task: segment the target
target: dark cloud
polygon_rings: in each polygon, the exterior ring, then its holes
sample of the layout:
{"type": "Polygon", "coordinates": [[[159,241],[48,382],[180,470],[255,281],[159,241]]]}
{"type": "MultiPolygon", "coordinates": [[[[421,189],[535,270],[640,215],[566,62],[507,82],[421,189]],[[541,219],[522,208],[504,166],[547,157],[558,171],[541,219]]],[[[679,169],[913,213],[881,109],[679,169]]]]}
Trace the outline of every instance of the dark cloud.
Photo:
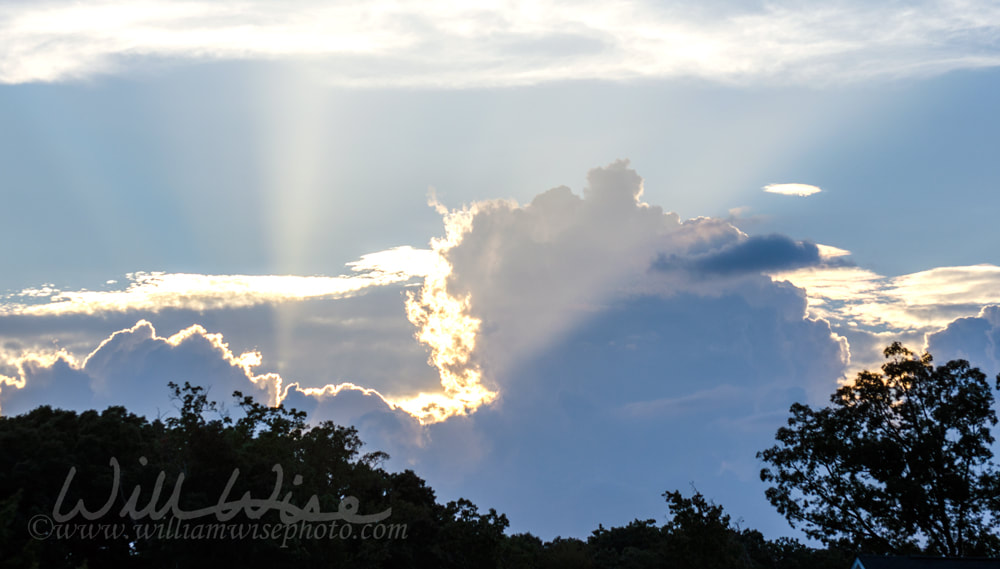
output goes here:
{"type": "Polygon", "coordinates": [[[806,241],[796,241],[786,236],[775,234],[760,236],[751,236],[745,239],[725,245],[721,249],[698,255],[687,257],[677,254],[668,255],[660,254],[652,264],[652,268],[659,271],[669,271],[682,269],[705,275],[728,275],[787,270],[816,265],[822,262],[818,247],[814,244],[806,241]]]}

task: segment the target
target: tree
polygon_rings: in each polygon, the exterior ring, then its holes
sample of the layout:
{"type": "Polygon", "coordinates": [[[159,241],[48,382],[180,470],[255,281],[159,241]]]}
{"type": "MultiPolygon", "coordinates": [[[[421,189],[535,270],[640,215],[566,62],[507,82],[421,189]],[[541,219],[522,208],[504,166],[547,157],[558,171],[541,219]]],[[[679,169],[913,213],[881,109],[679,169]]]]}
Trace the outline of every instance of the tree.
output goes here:
{"type": "MultiPolygon", "coordinates": [[[[126,567],[147,568],[219,565],[246,567],[444,568],[497,566],[508,518],[492,509],[483,514],[468,499],[439,504],[432,489],[412,471],[389,473],[380,466],[388,457],[384,452],[365,452],[356,429],[327,422],[309,424],[303,411],[263,405],[237,392],[233,418],[225,415],[200,386],[169,384],[178,412],[162,421],[151,422],[120,407],[80,413],[43,406],[21,416],[0,417],[0,567],[126,567]],[[223,493],[233,501],[247,493],[254,498],[267,498],[278,486],[274,465],[284,468],[279,494],[291,503],[307,507],[314,498],[320,512],[336,512],[347,497],[358,498],[362,515],[390,510],[392,514],[382,525],[384,540],[374,533],[366,540],[364,522],[355,523],[352,531],[311,536],[288,532],[276,507],[253,518],[245,511],[228,521],[231,527],[277,527],[279,532],[254,536],[210,533],[225,524],[214,515],[183,520],[186,535],[206,537],[175,538],[181,519],[174,519],[175,537],[139,532],[135,520],[120,513],[134,490],[139,508],[150,502],[162,507],[183,475],[176,505],[186,512],[218,504],[223,493]],[[121,533],[61,536],[32,534],[33,518],[50,518],[70,467],[76,471],[60,511],[82,500],[91,512],[108,501],[113,507],[90,524],[78,515],[63,527],[121,527],[121,533]],[[113,479],[121,474],[117,494],[113,479]],[[152,489],[160,481],[162,495],[152,489]],[[111,469],[109,459],[114,458],[118,467],[111,469]]],[[[158,521],[143,516],[142,523],[168,528],[172,514],[158,521]]]]}
{"type": "Polygon", "coordinates": [[[770,466],[761,469],[761,480],[771,484],[765,496],[792,525],[801,524],[807,535],[826,543],[873,553],[906,553],[919,551],[951,556],[1000,554],[1000,540],[992,532],[999,524],[992,505],[997,493],[997,472],[993,463],[991,427],[997,423],[992,392],[983,372],[960,359],[934,368],[930,353],[917,356],[897,342],[883,350],[887,361],[880,372],[860,372],[854,382],[838,389],[831,397],[831,406],[816,410],[798,402],[791,407],[787,426],[776,431],[777,445],[756,455],[770,466]]]}
{"type": "Polygon", "coordinates": [[[701,493],[696,491],[691,498],[686,498],[678,491],[663,493],[671,513],[671,519],[667,525],[669,557],[682,566],[696,568],[730,568],[753,567],[752,562],[742,541],[740,531],[732,525],[730,516],[724,512],[723,507],[705,498],[701,493]]]}

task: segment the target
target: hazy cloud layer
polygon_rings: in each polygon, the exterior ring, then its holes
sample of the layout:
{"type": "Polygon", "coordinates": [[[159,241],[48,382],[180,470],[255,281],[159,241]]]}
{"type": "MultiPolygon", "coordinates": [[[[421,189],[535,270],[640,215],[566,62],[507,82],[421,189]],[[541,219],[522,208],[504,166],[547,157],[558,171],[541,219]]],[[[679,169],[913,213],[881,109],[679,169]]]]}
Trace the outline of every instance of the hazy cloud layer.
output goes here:
{"type": "Polygon", "coordinates": [[[298,61],[316,68],[340,85],[456,87],[532,84],[556,80],[695,77],[724,82],[775,80],[809,84],[879,77],[922,76],[966,68],[994,66],[999,63],[1000,8],[991,2],[930,1],[904,5],[843,2],[828,4],[781,2],[750,5],[637,2],[624,5],[595,2],[512,4],[401,3],[374,1],[336,5],[310,1],[294,5],[267,1],[228,3],[155,1],[78,3],[59,0],[41,3],[13,2],[0,7],[0,81],[10,83],[71,80],[147,67],[158,60],[217,60],[298,61]]]}

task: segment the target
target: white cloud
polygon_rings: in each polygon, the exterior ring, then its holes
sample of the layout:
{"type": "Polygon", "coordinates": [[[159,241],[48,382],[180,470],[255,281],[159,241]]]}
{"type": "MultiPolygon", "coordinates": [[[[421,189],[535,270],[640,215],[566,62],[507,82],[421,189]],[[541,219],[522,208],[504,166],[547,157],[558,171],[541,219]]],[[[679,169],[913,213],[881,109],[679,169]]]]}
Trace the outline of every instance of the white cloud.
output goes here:
{"type": "Polygon", "coordinates": [[[75,407],[102,407],[108,405],[128,405],[131,411],[154,417],[169,410],[166,385],[170,381],[181,384],[186,381],[207,388],[214,388],[217,399],[228,400],[233,390],[241,390],[266,404],[276,405],[282,392],[281,377],[274,373],[257,374],[254,369],[261,364],[261,354],[253,350],[235,354],[220,334],[209,333],[200,325],[193,325],[168,337],[159,336],[150,322],[143,320],[131,327],[113,333],[84,358],[80,359],[63,350],[46,353],[26,353],[6,362],[6,367],[14,369],[11,375],[0,374],[0,409],[6,414],[23,412],[60,396],[60,391],[67,390],[78,395],[85,394],[84,400],[73,401],[75,407]]]}
{"type": "Polygon", "coordinates": [[[764,192],[779,194],[781,195],[798,196],[803,197],[815,194],[821,192],[821,189],[812,185],[797,183],[782,183],[780,184],[770,184],[763,187],[764,192]]]}
{"type": "MultiPolygon", "coordinates": [[[[681,221],[678,216],[642,202],[642,179],[621,160],[606,168],[591,170],[582,199],[563,186],[543,193],[524,207],[508,201],[479,202],[452,213],[435,204],[445,214],[446,236],[432,241],[432,250],[399,248],[365,256],[350,265],[356,274],[338,277],[234,276],[146,273],[129,275],[130,285],[123,290],[65,292],[46,287],[17,294],[1,308],[13,326],[23,328],[18,322],[50,322],[69,317],[107,317],[113,314],[152,314],[160,318],[197,317],[267,305],[295,307],[341,299],[354,293],[424,276],[423,287],[406,302],[406,316],[417,328],[416,339],[429,348],[429,363],[439,372],[440,385],[408,390],[403,384],[384,381],[376,394],[392,407],[402,409],[423,422],[432,423],[472,411],[497,399],[504,369],[540,351],[578,323],[602,312],[620,295],[732,294],[744,280],[763,279],[756,270],[717,271],[726,277],[708,280],[702,275],[691,276],[688,262],[678,272],[653,269],[657,258],[712,259],[715,265],[743,264],[738,257],[753,255],[753,265],[769,266],[773,256],[802,245],[777,235],[766,238],[784,247],[735,247],[757,242],[723,220],[704,218],[681,221]]],[[[343,327],[358,316],[339,315],[326,323],[347,333],[326,351],[340,355],[372,352],[357,344],[357,338],[377,339],[360,329],[343,327]]],[[[283,317],[284,338],[268,347],[280,352],[278,371],[288,359],[315,361],[319,347],[295,349],[309,342],[288,333],[289,317],[283,317]]],[[[358,376],[343,376],[315,382],[319,370],[306,368],[314,380],[302,389],[373,388],[358,376]]],[[[53,352],[41,348],[45,332],[21,351],[37,355],[53,352]]],[[[788,310],[791,323],[802,319],[801,307],[788,310]]],[[[309,307],[309,315],[322,328],[322,312],[309,307]]],[[[14,347],[7,359],[13,362],[21,357],[14,347]]],[[[83,337],[75,342],[77,352],[87,343],[83,337]]]]}
{"type": "Polygon", "coordinates": [[[825,260],[830,260],[839,257],[849,256],[852,253],[848,250],[832,246],[821,244],[815,244],[819,250],[820,257],[825,260]]]}
{"type": "Polygon", "coordinates": [[[973,266],[942,267],[895,277],[886,277],[862,268],[829,266],[811,267],[774,274],[774,278],[788,281],[805,289],[809,300],[810,313],[839,325],[854,324],[874,331],[911,332],[929,333],[944,327],[957,318],[975,315],[984,305],[1000,303],[1000,267],[985,264],[973,266]]]}
{"type": "Polygon", "coordinates": [[[334,420],[337,424],[358,426],[364,439],[378,449],[410,457],[428,438],[418,421],[404,410],[395,408],[377,391],[348,382],[316,388],[305,387],[296,382],[285,385],[280,373],[258,372],[264,354],[257,350],[234,352],[221,333],[211,333],[199,325],[193,325],[167,337],[158,335],[151,322],[143,320],[130,327],[114,332],[83,357],[77,357],[65,350],[27,351],[0,361],[0,413],[7,415],[23,413],[43,404],[77,410],[123,405],[130,411],[152,418],[168,416],[175,412],[177,403],[171,400],[167,383],[188,383],[205,388],[210,399],[221,403],[221,413],[237,414],[231,394],[240,391],[262,403],[273,405],[279,402],[308,412],[310,421],[334,420]]]}
{"type": "Polygon", "coordinates": [[[712,7],[682,3],[635,2],[624,5],[591,1],[566,4],[550,0],[538,3],[364,2],[335,5],[313,1],[296,3],[293,9],[285,3],[262,0],[231,3],[108,0],[88,3],[57,1],[39,3],[6,3],[0,21],[0,82],[14,83],[76,79],[147,64],[155,58],[202,60],[294,60],[321,67],[332,82],[343,85],[461,87],[522,84],[578,79],[625,80],[639,78],[696,77],[725,82],[779,79],[804,84],[881,77],[917,76],[1000,64],[996,40],[1000,26],[1000,8],[991,2],[933,0],[914,5],[849,2],[820,5],[785,2],[766,3],[759,7],[712,7]]]}
{"type": "MultiPolygon", "coordinates": [[[[447,338],[450,364],[456,373],[472,369],[477,378],[502,395],[512,369],[544,352],[578,327],[612,310],[627,298],[667,298],[688,295],[698,298],[737,297],[765,310],[776,310],[784,323],[778,328],[800,326],[805,316],[805,300],[764,278],[753,266],[766,266],[788,254],[787,247],[742,247],[759,243],[722,219],[700,218],[681,221],[677,215],[642,202],[643,181],[623,160],[591,171],[582,198],[564,186],[542,193],[523,206],[510,201],[479,202],[447,216],[448,244],[438,250],[451,269],[446,279],[432,291],[426,287],[410,303],[429,311],[438,306],[437,295],[446,294],[454,318],[461,317],[461,327],[422,324],[431,336],[447,338]],[[710,272],[698,270],[710,258],[719,270],[710,272]]],[[[774,241],[798,251],[796,242],[780,236],[768,236],[767,243],[774,241]]],[[[840,346],[827,327],[817,342],[840,346]]],[[[813,263],[821,262],[818,248],[814,248],[813,263]]]]}
{"type": "Polygon", "coordinates": [[[405,247],[369,254],[348,264],[356,274],[337,277],[280,275],[211,275],[155,272],[140,272],[127,274],[129,285],[123,290],[89,291],[61,291],[49,286],[21,291],[7,296],[7,302],[0,304],[0,314],[52,315],[95,314],[136,310],[155,312],[167,309],[207,310],[244,307],[310,299],[332,299],[345,297],[367,288],[402,282],[427,275],[436,261],[435,252],[405,247]]]}

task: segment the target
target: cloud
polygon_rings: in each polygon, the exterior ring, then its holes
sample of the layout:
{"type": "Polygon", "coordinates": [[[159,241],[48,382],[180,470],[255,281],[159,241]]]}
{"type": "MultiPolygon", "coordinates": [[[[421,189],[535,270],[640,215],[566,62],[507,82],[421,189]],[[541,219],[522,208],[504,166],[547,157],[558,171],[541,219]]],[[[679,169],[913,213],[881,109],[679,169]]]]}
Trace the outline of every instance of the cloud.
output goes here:
{"type": "MultiPolygon", "coordinates": [[[[474,464],[458,463],[440,450],[433,430],[419,466],[433,480],[458,477],[456,482],[434,487],[487,505],[501,507],[513,521],[515,531],[531,531],[549,538],[559,535],[586,536],[598,523],[623,525],[637,516],[659,518],[664,514],[659,496],[667,488],[686,488],[692,481],[753,526],[774,535],[787,534],[787,524],[766,504],[756,474],[759,468],[752,454],[773,442],[774,431],[784,423],[792,401],[824,402],[844,367],[845,349],[826,323],[803,318],[805,303],[800,290],[748,278],[721,294],[616,295],[603,301],[603,306],[526,357],[519,357],[499,372],[500,400],[465,418],[487,452],[474,464]]],[[[500,349],[489,345],[498,338],[485,334],[482,341],[483,350],[500,349]]]]}
{"type": "MultiPolygon", "coordinates": [[[[8,346],[0,351],[7,364],[6,384],[24,387],[30,372],[49,368],[61,362],[86,375],[111,346],[146,329],[138,324],[104,339],[109,320],[122,322],[139,314],[167,321],[217,321],[250,344],[267,343],[279,369],[298,373],[297,389],[339,392],[343,389],[364,389],[378,397],[388,409],[405,408],[425,420],[440,420],[464,410],[463,403],[479,393],[452,389],[456,383],[445,366],[432,391],[423,372],[425,355],[405,318],[401,285],[421,276],[430,284],[449,270],[435,251],[400,247],[363,256],[349,265],[354,274],[336,277],[217,275],[138,273],[128,275],[129,285],[123,290],[91,291],[61,291],[48,285],[8,295],[6,303],[0,304],[0,339],[7,338],[8,346]],[[365,389],[343,379],[344,375],[367,383],[365,389]],[[384,314],[386,308],[396,310],[389,322],[384,314]],[[64,347],[47,346],[47,337],[64,347]],[[337,357],[337,361],[326,363],[328,356],[337,357]],[[420,410],[428,408],[438,410],[429,414],[420,410]],[[400,364],[410,370],[401,374],[400,364]],[[91,352],[96,341],[102,346],[91,352]]],[[[102,382],[107,373],[88,376],[90,388],[107,391],[102,382]]],[[[268,401],[274,402],[282,398],[279,374],[273,373],[276,382],[268,401]]],[[[150,374],[152,382],[182,381],[164,372],[150,374]]],[[[208,334],[201,325],[196,326],[203,336],[222,339],[221,333],[208,334]]],[[[256,365],[261,365],[261,351],[255,351],[256,365]]]]}
{"type": "Polygon", "coordinates": [[[933,1],[904,6],[851,2],[822,6],[782,2],[751,6],[664,5],[649,1],[631,3],[627,8],[591,1],[569,5],[549,0],[529,6],[461,4],[434,1],[417,4],[374,1],[337,5],[312,1],[297,3],[293,11],[283,3],[261,0],[236,4],[195,1],[177,4],[163,1],[78,3],[61,1],[6,4],[0,34],[5,40],[0,56],[0,81],[7,83],[71,80],[118,72],[160,60],[227,60],[294,61],[317,67],[335,84],[354,86],[412,86],[457,88],[496,85],[523,85],[566,80],[695,77],[724,82],[781,80],[804,84],[884,77],[924,76],[962,69],[996,66],[1000,61],[996,40],[1000,26],[1000,10],[994,3],[933,1]]]}
{"type": "MultiPolygon", "coordinates": [[[[446,258],[449,252],[461,242],[467,229],[466,212],[451,213],[444,210],[447,232],[446,238],[432,240],[432,248],[438,256],[433,270],[425,277],[423,285],[418,294],[408,293],[406,305],[407,319],[418,328],[417,339],[430,348],[428,363],[438,369],[441,379],[441,391],[425,392],[395,403],[425,423],[441,422],[455,415],[464,415],[494,401],[499,393],[483,385],[482,369],[469,359],[475,348],[481,321],[469,315],[469,295],[457,296],[448,291],[448,280],[452,273],[452,267],[446,258]]],[[[439,204],[431,203],[441,212],[439,204]]]]}
{"type": "Polygon", "coordinates": [[[652,265],[653,270],[668,271],[681,267],[699,273],[720,275],[742,273],[757,273],[780,270],[786,270],[820,264],[822,260],[819,247],[811,242],[798,242],[782,235],[773,234],[760,236],[750,236],[712,252],[687,258],[659,256],[652,265]]]}
{"type": "Polygon", "coordinates": [[[850,251],[840,248],[822,244],[816,244],[821,258],[827,261],[830,260],[850,255],[850,251]]]}
{"type": "MultiPolygon", "coordinates": [[[[0,316],[0,351],[7,360],[0,397],[4,414],[63,397],[80,407],[123,402],[151,415],[172,409],[161,385],[171,381],[212,382],[212,397],[225,401],[233,388],[306,410],[311,419],[358,425],[364,441],[395,456],[389,466],[419,469],[443,498],[468,497],[483,507],[496,507],[511,516],[517,529],[543,535],[585,535],[599,523],[623,524],[637,516],[661,516],[660,492],[692,481],[757,527],[785,529],[760,492],[752,452],[769,444],[793,401],[822,401],[835,387],[848,359],[848,345],[824,320],[808,316],[806,291],[765,275],[769,267],[827,263],[820,247],[783,236],[748,236],[728,221],[708,218],[687,219],[643,201],[644,182],[625,160],[589,171],[584,189],[552,188],[523,205],[508,200],[482,201],[452,210],[434,202],[443,215],[444,235],[432,241],[426,264],[401,270],[388,284],[365,286],[363,294],[296,297],[283,292],[251,301],[181,301],[175,292],[149,300],[94,301],[99,310],[15,311],[0,316]],[[142,308],[152,310],[150,320],[113,328],[142,308]],[[649,270],[659,257],[680,260],[674,271],[649,270]],[[423,272],[420,288],[400,279],[423,272]],[[181,331],[169,336],[158,336],[156,329],[181,331]]],[[[19,300],[26,306],[48,306],[54,291],[19,300]]],[[[386,268],[391,263],[374,255],[368,264],[386,268]]]]}
{"type": "MultiPolygon", "coordinates": [[[[668,254],[687,258],[686,273],[736,273],[759,277],[761,269],[818,261],[818,248],[778,236],[748,237],[725,221],[700,218],[686,221],[642,202],[642,179],[621,160],[606,168],[591,170],[582,199],[563,186],[543,193],[526,206],[504,201],[480,202],[455,211],[433,204],[444,216],[446,234],[425,251],[404,247],[368,255],[350,265],[355,274],[338,277],[252,276],[133,273],[125,290],[61,291],[49,286],[14,293],[2,307],[0,337],[8,322],[17,344],[7,357],[22,383],[25,375],[15,362],[24,357],[51,357],[54,349],[44,347],[44,338],[55,331],[44,324],[75,320],[99,325],[143,314],[174,322],[187,318],[215,322],[246,342],[246,327],[225,325],[261,306],[276,310],[282,330],[261,328],[255,337],[281,332],[280,341],[265,344],[277,357],[275,370],[299,370],[296,389],[308,394],[339,393],[341,389],[365,389],[390,409],[401,409],[424,424],[440,422],[496,401],[501,392],[496,379],[507,362],[532,354],[579,321],[603,310],[605,301],[622,293],[673,294],[706,286],[703,278],[695,286],[687,274],[664,279],[648,275],[650,259],[668,254]],[[416,340],[428,347],[428,363],[439,372],[438,385],[381,377],[363,369],[375,354],[359,338],[375,343],[392,337],[384,327],[375,335],[350,324],[359,318],[325,308],[353,306],[352,295],[363,292],[367,295],[423,276],[423,287],[406,295],[405,316],[416,328],[416,340]],[[340,361],[329,361],[327,370],[314,368],[323,351],[358,364],[342,375],[328,372],[345,366],[340,361]],[[347,334],[327,349],[313,341],[339,328],[347,334]],[[289,326],[301,327],[303,318],[317,322],[308,337],[293,333],[289,326]],[[477,350],[485,338],[491,349],[477,350]],[[36,327],[34,338],[25,331],[36,327]]],[[[59,353],[100,362],[87,343],[96,341],[92,335],[81,337],[59,353]]],[[[394,346],[408,345],[401,337],[394,346]]],[[[128,338],[138,332],[130,326],[128,338]]]]}
{"type": "Polygon", "coordinates": [[[943,329],[927,336],[927,349],[934,356],[936,361],[941,364],[953,359],[964,359],[985,372],[991,381],[1000,371],[1000,305],[990,305],[982,308],[977,315],[954,320],[943,329]]]}
{"type": "Polygon", "coordinates": [[[803,197],[812,195],[821,192],[820,188],[812,185],[796,183],[784,183],[782,184],[769,184],[763,187],[764,192],[779,194],[781,195],[798,196],[803,197]]]}
{"type": "Polygon", "coordinates": [[[894,277],[886,277],[869,270],[850,266],[821,266],[774,273],[776,279],[786,280],[807,290],[810,313],[839,325],[861,326],[874,331],[915,332],[928,333],[944,327],[957,318],[974,315],[985,305],[1000,303],[1000,267],[983,264],[974,266],[942,267],[894,277]]]}
{"type": "Polygon", "coordinates": [[[132,411],[155,418],[169,410],[166,385],[170,382],[181,384],[187,382],[213,390],[213,396],[226,401],[234,390],[240,390],[266,404],[276,405],[282,392],[280,375],[272,373],[258,374],[253,370],[261,364],[261,354],[255,350],[237,354],[231,351],[220,334],[210,334],[200,325],[193,325],[168,337],[159,337],[150,322],[143,320],[129,328],[115,332],[81,360],[64,351],[48,354],[23,354],[17,359],[6,362],[7,374],[0,374],[0,409],[5,414],[22,413],[40,404],[50,404],[64,389],[73,394],[73,408],[92,408],[110,405],[127,405],[132,411]]]}
{"type": "Polygon", "coordinates": [[[231,395],[237,390],[267,405],[282,404],[308,412],[310,422],[332,420],[341,425],[354,425],[362,432],[364,440],[375,448],[399,455],[403,462],[424,444],[427,436],[417,419],[390,404],[378,391],[347,382],[318,388],[306,387],[297,382],[285,385],[279,373],[258,371],[263,357],[259,351],[233,352],[221,334],[208,332],[201,325],[193,325],[167,337],[159,336],[150,322],[143,320],[130,327],[114,332],[83,358],[78,358],[64,350],[48,353],[25,352],[0,364],[0,413],[13,416],[43,405],[76,410],[122,405],[133,412],[155,418],[173,415],[177,405],[171,398],[167,383],[189,383],[206,388],[209,398],[221,404],[221,413],[239,415],[231,395]]]}
{"type": "Polygon", "coordinates": [[[212,310],[313,299],[332,299],[345,297],[368,288],[403,282],[427,275],[437,258],[432,251],[400,247],[370,254],[348,264],[356,274],[336,277],[280,275],[210,275],[156,272],[137,272],[126,275],[129,285],[123,290],[88,291],[62,291],[49,286],[27,289],[8,295],[0,306],[0,315],[50,315],[95,314],[136,310],[155,312],[167,309],[212,310]]]}
{"type": "MultiPolygon", "coordinates": [[[[445,286],[450,298],[462,299],[462,312],[476,322],[463,351],[462,361],[483,372],[484,382],[499,381],[511,364],[542,351],[564,333],[606,309],[613,300],[629,295],[672,296],[682,294],[719,297],[741,287],[765,298],[768,279],[762,272],[831,262],[835,255],[821,256],[819,246],[778,235],[748,236],[725,220],[702,218],[682,220],[675,214],[642,202],[643,180],[624,161],[619,161],[591,171],[581,197],[565,187],[552,188],[523,206],[509,200],[478,202],[448,216],[449,246],[439,252],[451,267],[445,286]],[[743,281],[762,281],[764,288],[746,285],[743,281]]],[[[502,381],[490,390],[503,393],[502,381]]],[[[791,308],[794,320],[805,315],[791,308]]]]}
{"type": "Polygon", "coordinates": [[[847,370],[877,355],[877,347],[902,335],[927,340],[940,359],[962,345],[971,361],[999,362],[996,307],[1000,266],[946,267],[891,278],[845,263],[846,250],[778,235],[748,236],[729,220],[681,217],[643,200],[645,182],[624,160],[591,171],[581,192],[558,186],[522,205],[508,200],[481,201],[451,210],[434,201],[445,231],[423,251],[399,249],[364,257],[349,276],[300,280],[161,275],[155,283],[133,277],[125,290],[67,293],[43,286],[9,298],[0,315],[0,410],[8,415],[45,403],[80,409],[118,403],[153,416],[173,409],[164,386],[167,381],[207,384],[220,402],[236,389],[308,411],[310,419],[356,425],[368,445],[394,455],[389,468],[416,468],[445,500],[461,496],[508,513],[516,531],[585,536],[599,523],[619,525],[637,517],[662,517],[661,492],[691,483],[768,536],[787,534],[787,525],[762,496],[753,452],[771,445],[792,401],[823,405],[847,370]]]}
{"type": "MultiPolygon", "coordinates": [[[[409,307],[430,312],[440,305],[437,295],[442,294],[457,326],[416,322],[429,337],[443,339],[448,362],[458,370],[474,370],[477,378],[499,394],[498,404],[504,405],[511,368],[558,343],[563,336],[610,311],[614,313],[623,298],[745,298],[754,305],[777,307],[790,326],[802,323],[807,305],[803,293],[775,283],[761,273],[772,268],[822,263],[818,246],[777,235],[750,237],[724,220],[698,218],[681,221],[677,215],[642,202],[643,181],[624,159],[590,171],[581,197],[565,187],[553,188],[523,206],[509,200],[478,202],[446,214],[447,236],[435,246],[448,268],[447,277],[409,299],[409,307]],[[674,271],[650,271],[662,259],[674,259],[674,271]]],[[[821,322],[818,343],[830,343],[838,353],[843,347],[821,322]]]]}

